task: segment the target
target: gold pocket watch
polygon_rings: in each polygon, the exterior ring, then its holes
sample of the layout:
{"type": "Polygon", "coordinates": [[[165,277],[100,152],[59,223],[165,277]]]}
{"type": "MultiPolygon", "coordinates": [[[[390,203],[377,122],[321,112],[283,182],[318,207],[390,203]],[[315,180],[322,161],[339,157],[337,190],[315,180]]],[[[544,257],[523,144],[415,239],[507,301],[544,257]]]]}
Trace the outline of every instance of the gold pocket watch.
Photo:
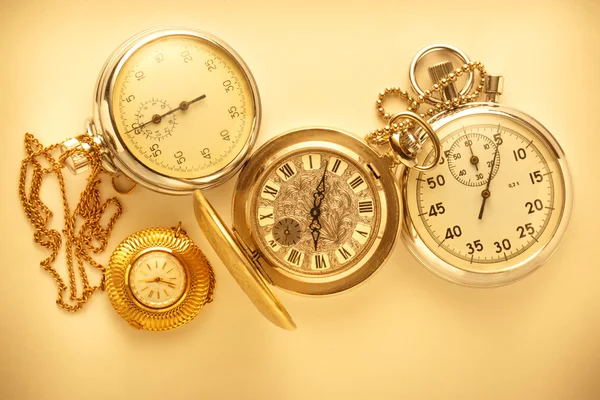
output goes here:
{"type": "Polygon", "coordinates": [[[121,316],[133,327],[152,331],[163,331],[175,328],[188,322],[195,317],[205,304],[212,301],[215,282],[213,270],[203,254],[190,238],[180,228],[168,229],[155,228],[142,230],[127,237],[112,253],[106,273],[106,290],[113,306],[121,316]]]}
{"type": "MultiPolygon", "coordinates": [[[[96,86],[93,116],[86,124],[86,131],[101,150],[104,169],[113,174],[122,174],[131,180],[155,191],[170,194],[187,194],[198,188],[205,188],[220,184],[228,179],[240,168],[255,140],[260,125],[261,109],[258,89],[250,71],[239,55],[223,41],[207,33],[187,28],[159,28],[142,32],[122,44],[109,58],[103,68],[96,86]]],[[[74,157],[68,165],[73,172],[80,172],[88,166],[85,157],[74,157]]],[[[63,150],[89,146],[78,138],[63,142],[63,150]]]]}
{"type": "Polygon", "coordinates": [[[194,194],[194,209],[199,225],[226,266],[262,314],[278,326],[287,329],[295,329],[293,320],[268,286],[273,285],[292,292],[308,295],[325,295],[342,292],[361,283],[381,267],[394,247],[399,226],[401,208],[398,187],[392,170],[396,165],[389,155],[382,156],[364,142],[343,131],[329,128],[313,127],[291,131],[276,137],[265,144],[252,155],[238,176],[233,203],[233,229],[227,228],[199,190],[194,194]]]}
{"type": "MultiPolygon", "coordinates": [[[[496,102],[503,89],[503,77],[487,74],[482,64],[472,61],[459,49],[444,44],[425,47],[413,59],[410,70],[411,85],[420,97],[415,99],[397,88],[389,88],[379,95],[376,107],[385,118],[394,118],[384,111],[382,103],[388,95],[399,95],[408,100],[410,111],[416,111],[424,101],[434,105],[424,116],[431,117],[428,122],[439,138],[444,153],[436,167],[427,171],[404,169],[401,174],[403,190],[404,222],[401,236],[411,253],[431,271],[448,280],[470,286],[487,287],[508,284],[526,276],[543,264],[554,253],[565,233],[571,213],[573,192],[569,168],[563,151],[557,141],[545,127],[527,114],[496,102]],[[425,55],[439,50],[453,53],[463,60],[464,66],[455,70],[449,61],[429,67],[429,73],[435,84],[433,90],[424,92],[418,85],[415,75],[417,65],[425,55]],[[454,86],[455,79],[466,72],[470,74],[467,84],[460,93],[454,86]],[[468,95],[473,83],[473,72],[478,69],[482,80],[473,93],[468,95]],[[475,102],[481,90],[486,92],[486,102],[475,102]],[[441,92],[442,98],[433,97],[433,92],[441,92]]],[[[418,146],[427,140],[417,131],[413,137],[418,146]]],[[[434,152],[425,155],[425,161],[433,159],[434,152]]],[[[371,136],[383,136],[374,131],[371,136]]]]}

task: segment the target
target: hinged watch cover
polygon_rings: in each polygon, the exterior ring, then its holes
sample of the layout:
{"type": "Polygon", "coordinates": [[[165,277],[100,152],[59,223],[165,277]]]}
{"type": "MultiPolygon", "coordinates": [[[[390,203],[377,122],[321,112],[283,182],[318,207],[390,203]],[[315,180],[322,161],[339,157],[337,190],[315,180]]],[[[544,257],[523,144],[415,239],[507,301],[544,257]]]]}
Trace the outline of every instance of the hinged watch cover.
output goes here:
{"type": "Polygon", "coordinates": [[[205,236],[236,281],[245,292],[257,309],[274,324],[284,329],[291,330],[296,329],[296,325],[282,304],[269,287],[268,283],[234,237],[231,231],[223,222],[212,206],[198,189],[194,193],[194,210],[197,221],[205,236]]]}

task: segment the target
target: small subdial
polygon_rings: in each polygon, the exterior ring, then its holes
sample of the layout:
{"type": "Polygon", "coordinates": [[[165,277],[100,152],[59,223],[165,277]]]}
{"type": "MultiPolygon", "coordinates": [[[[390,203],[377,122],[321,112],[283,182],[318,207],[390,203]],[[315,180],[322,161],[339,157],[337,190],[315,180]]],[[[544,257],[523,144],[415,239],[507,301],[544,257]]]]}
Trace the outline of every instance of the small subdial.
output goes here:
{"type": "Polygon", "coordinates": [[[275,223],[273,227],[273,237],[277,242],[283,246],[291,246],[295,245],[300,241],[301,237],[301,228],[299,222],[292,218],[284,218],[275,223]]]}
{"type": "Polygon", "coordinates": [[[448,162],[448,166],[453,177],[463,185],[475,187],[484,185],[497,174],[500,164],[500,155],[497,153],[495,161],[496,144],[488,137],[478,133],[467,133],[456,140],[448,150],[444,152],[448,162]],[[493,168],[492,172],[489,168],[493,168]]]}
{"type": "Polygon", "coordinates": [[[164,100],[154,100],[144,102],[139,109],[136,115],[139,130],[136,129],[136,133],[139,132],[149,139],[154,139],[160,141],[170,136],[177,125],[176,117],[174,113],[170,113],[172,109],[164,100]]]}

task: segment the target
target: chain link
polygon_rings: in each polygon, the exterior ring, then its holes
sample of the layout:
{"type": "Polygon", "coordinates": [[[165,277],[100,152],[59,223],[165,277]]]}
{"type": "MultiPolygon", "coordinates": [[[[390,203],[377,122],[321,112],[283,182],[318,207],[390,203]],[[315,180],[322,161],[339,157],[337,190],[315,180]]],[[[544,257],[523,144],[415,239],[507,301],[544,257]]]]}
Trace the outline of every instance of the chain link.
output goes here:
{"type": "Polygon", "coordinates": [[[55,144],[44,148],[32,134],[26,133],[24,141],[27,157],[22,161],[19,182],[19,193],[22,205],[26,215],[35,230],[33,236],[35,242],[51,251],[51,254],[40,262],[40,266],[54,278],[58,287],[57,304],[66,311],[73,312],[80,310],[96,290],[105,290],[105,267],[93,260],[90,253],[98,254],[105,250],[109,237],[116,222],[122,213],[122,203],[116,198],[110,198],[101,204],[99,185],[101,183],[100,174],[106,171],[102,169],[100,150],[89,135],[82,135],[76,139],[90,146],[90,150],[84,150],[80,147],[68,150],[56,159],[52,153],[61,145],[55,144]],[[64,178],[62,171],[65,166],[65,160],[75,154],[82,155],[88,159],[91,171],[85,188],[81,194],[77,205],[72,213],[68,203],[64,178]],[[61,232],[47,227],[54,213],[40,200],[40,195],[43,179],[50,174],[56,175],[60,188],[64,218],[64,227],[61,232]],[[59,274],[52,265],[59,253],[64,236],[69,283],[69,302],[65,301],[65,292],[68,288],[59,274]],[[94,286],[90,285],[86,270],[86,264],[100,271],[102,276],[98,285],[94,286]],[[101,220],[110,204],[116,209],[104,227],[101,220]],[[79,295],[77,289],[74,257],[76,261],[78,273],[82,287],[79,295]],[[28,172],[31,167],[32,171],[29,187],[27,187],[28,172]],[[45,169],[39,159],[45,160],[49,165],[45,169]],[[81,227],[77,231],[77,224],[81,220],[81,227]]]}
{"type": "MultiPolygon", "coordinates": [[[[483,90],[486,73],[484,65],[477,61],[467,63],[433,85],[431,89],[424,92],[424,95],[413,98],[408,92],[397,87],[389,87],[379,94],[376,103],[376,108],[379,115],[383,118],[386,123],[392,118],[394,114],[387,113],[383,107],[384,99],[389,96],[399,96],[407,102],[408,106],[407,111],[409,111],[417,113],[420,107],[425,103],[434,106],[423,113],[418,114],[423,118],[431,117],[442,111],[454,109],[459,106],[466,103],[476,101],[478,97],[483,90]],[[439,103],[438,104],[429,99],[436,93],[440,93],[449,85],[456,81],[456,79],[465,73],[469,73],[475,70],[479,71],[480,82],[472,93],[465,95],[460,95],[456,98],[439,103]]],[[[409,121],[398,122],[372,131],[367,134],[365,138],[369,143],[379,146],[387,144],[391,135],[396,132],[407,131],[415,126],[409,121]]]]}

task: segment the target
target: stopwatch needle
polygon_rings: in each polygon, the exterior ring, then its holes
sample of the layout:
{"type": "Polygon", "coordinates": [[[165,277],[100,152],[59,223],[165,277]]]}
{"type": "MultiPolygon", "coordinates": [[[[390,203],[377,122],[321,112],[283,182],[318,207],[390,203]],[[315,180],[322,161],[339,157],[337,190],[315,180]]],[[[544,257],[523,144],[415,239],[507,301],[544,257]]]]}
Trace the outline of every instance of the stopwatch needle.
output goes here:
{"type": "Polygon", "coordinates": [[[182,101],[177,108],[175,108],[161,115],[156,114],[152,116],[152,119],[145,123],[141,125],[131,129],[125,133],[131,132],[137,129],[140,129],[151,123],[159,124],[163,118],[175,112],[180,110],[184,111],[188,109],[190,105],[207,97],[204,93],[203,95],[197,97],[189,101],[182,101]]]}
{"type": "Polygon", "coordinates": [[[474,165],[477,171],[478,171],[478,167],[479,159],[478,157],[474,155],[472,148],[472,144],[468,144],[470,145],[468,146],[471,154],[470,163],[474,165]]]}
{"type": "Polygon", "coordinates": [[[498,153],[498,146],[496,146],[496,150],[493,157],[492,164],[490,168],[490,173],[488,179],[488,181],[486,187],[482,192],[481,194],[483,198],[479,214],[478,219],[482,219],[483,214],[486,202],[486,200],[490,197],[491,193],[489,190],[491,179],[492,181],[493,170],[494,172],[495,163],[498,153]]]}

